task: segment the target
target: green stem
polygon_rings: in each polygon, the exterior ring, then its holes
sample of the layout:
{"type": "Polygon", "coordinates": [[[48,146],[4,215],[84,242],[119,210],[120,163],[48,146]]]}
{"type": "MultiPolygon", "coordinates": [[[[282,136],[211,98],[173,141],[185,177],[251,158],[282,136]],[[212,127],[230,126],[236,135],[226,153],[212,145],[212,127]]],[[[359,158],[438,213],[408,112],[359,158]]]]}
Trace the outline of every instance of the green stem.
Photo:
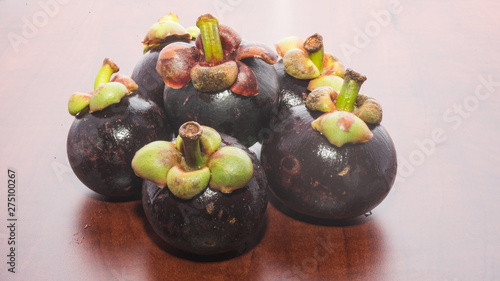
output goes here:
{"type": "Polygon", "coordinates": [[[112,74],[118,72],[119,68],[113,61],[108,58],[104,59],[103,64],[98,73],[95,80],[94,86],[94,90],[98,88],[101,85],[109,82],[112,74]]]}
{"type": "Polygon", "coordinates": [[[204,166],[205,162],[201,152],[200,143],[199,139],[202,133],[202,128],[198,123],[194,122],[186,122],[180,127],[179,131],[179,135],[183,141],[184,155],[186,164],[189,170],[197,170],[204,166]]]}
{"type": "Polygon", "coordinates": [[[205,61],[210,64],[217,64],[223,61],[223,51],[218,28],[218,19],[209,14],[206,14],[199,17],[197,21],[196,25],[200,30],[200,34],[202,42],[205,57],[205,61]]]}
{"type": "Polygon", "coordinates": [[[338,110],[343,111],[352,112],[354,109],[354,105],[358,95],[361,86],[366,79],[366,77],[356,72],[351,69],[346,69],[344,76],[344,81],[342,87],[338,96],[336,105],[338,110]]]}
{"type": "Polygon", "coordinates": [[[324,49],[323,40],[322,36],[316,33],[305,40],[303,45],[304,49],[308,52],[308,55],[311,60],[317,68],[321,74],[322,70],[323,72],[324,58],[324,49]]]}

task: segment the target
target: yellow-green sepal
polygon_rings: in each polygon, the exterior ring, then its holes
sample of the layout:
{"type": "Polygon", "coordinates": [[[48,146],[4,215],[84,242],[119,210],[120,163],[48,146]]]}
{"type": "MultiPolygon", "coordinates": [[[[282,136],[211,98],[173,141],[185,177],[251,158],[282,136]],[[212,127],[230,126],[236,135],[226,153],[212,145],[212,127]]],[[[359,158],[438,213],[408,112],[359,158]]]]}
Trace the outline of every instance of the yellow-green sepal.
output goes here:
{"type": "Polygon", "coordinates": [[[209,168],[205,166],[200,169],[196,170],[190,170],[186,169],[183,165],[177,165],[170,169],[167,175],[167,186],[173,195],[181,199],[188,200],[201,193],[208,185],[210,178],[210,172],[209,168]]]}
{"type": "Polygon", "coordinates": [[[245,187],[252,178],[254,173],[252,161],[245,151],[236,147],[227,146],[218,150],[208,158],[207,164],[212,174],[209,185],[213,189],[218,190],[224,193],[230,193],[235,190],[245,187]]]}
{"type": "Polygon", "coordinates": [[[120,102],[123,97],[131,93],[125,85],[121,83],[117,82],[109,82],[101,85],[95,90],[90,100],[89,107],[91,113],[102,110],[107,107],[113,104],[120,102]]]}
{"type": "Polygon", "coordinates": [[[374,136],[365,122],[355,115],[349,112],[343,111],[333,111],[335,112],[326,113],[322,115],[314,121],[312,123],[313,129],[319,132],[326,137],[331,144],[341,147],[347,143],[361,143],[369,141],[374,136]]]}
{"type": "Polygon", "coordinates": [[[199,35],[200,33],[200,29],[196,26],[191,26],[187,28],[186,27],[186,31],[191,35],[191,40],[192,40],[196,39],[199,35]]]}
{"type": "Polygon", "coordinates": [[[309,91],[313,91],[315,89],[320,87],[327,86],[331,87],[336,90],[334,91],[340,92],[341,89],[344,82],[344,79],[338,76],[334,75],[323,75],[319,77],[310,81],[307,88],[309,91]]]}
{"type": "Polygon", "coordinates": [[[307,53],[300,49],[291,49],[284,55],[283,59],[283,63],[286,73],[298,79],[313,79],[318,77],[321,73],[320,71],[310,58],[307,53]]]}
{"type": "Polygon", "coordinates": [[[164,20],[156,23],[151,26],[146,35],[142,43],[146,46],[152,47],[152,46],[160,44],[169,40],[179,39],[187,40],[191,39],[191,36],[182,25],[175,21],[169,20],[164,20]]]}
{"type": "Polygon", "coordinates": [[[300,49],[304,52],[306,52],[304,48],[303,47],[304,40],[303,40],[298,37],[294,36],[291,36],[284,38],[274,45],[277,53],[280,57],[284,57],[287,52],[293,49],[300,49]]]}
{"type": "Polygon", "coordinates": [[[71,115],[75,116],[87,107],[89,106],[90,100],[92,96],[92,95],[88,93],[84,93],[78,92],[73,94],[72,95],[68,102],[68,111],[71,115]]]}
{"type": "Polygon", "coordinates": [[[131,163],[132,168],[137,176],[150,181],[162,188],[167,185],[167,174],[171,168],[181,163],[182,159],[181,153],[176,149],[175,144],[165,141],[155,141],[146,145],[137,151],[131,163]]]}

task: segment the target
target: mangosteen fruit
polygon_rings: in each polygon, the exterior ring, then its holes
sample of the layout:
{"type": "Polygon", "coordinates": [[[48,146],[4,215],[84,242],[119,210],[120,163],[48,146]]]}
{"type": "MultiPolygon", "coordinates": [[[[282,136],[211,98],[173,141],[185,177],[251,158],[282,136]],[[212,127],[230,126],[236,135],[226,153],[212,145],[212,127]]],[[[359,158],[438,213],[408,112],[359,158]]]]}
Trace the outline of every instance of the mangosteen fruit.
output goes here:
{"type": "Polygon", "coordinates": [[[272,194],[285,206],[298,213],[315,218],[335,220],[353,218],[369,212],[383,201],[389,192],[394,182],[397,169],[396,149],[388,133],[380,123],[382,119],[382,110],[380,104],[373,98],[359,94],[359,89],[366,77],[347,69],[340,92],[329,86],[323,86],[313,89],[309,94],[305,94],[302,102],[279,112],[273,137],[262,143],[261,159],[272,194]]]}
{"type": "Polygon", "coordinates": [[[133,70],[131,77],[138,85],[137,94],[146,99],[156,102],[159,106],[163,108],[163,100],[164,84],[163,80],[156,70],[157,61],[160,51],[167,45],[173,42],[193,42],[199,32],[196,26],[185,29],[179,22],[178,16],[174,13],[170,13],[159,19],[156,23],[151,26],[142,42],[144,46],[143,55],[136,64],[133,70]]]}
{"type": "Polygon", "coordinates": [[[256,156],[234,138],[224,134],[220,134],[212,128],[191,121],[181,125],[176,142],[158,141],[147,144],[136,153],[132,161],[132,166],[136,174],[144,179],[142,202],[147,219],[156,233],[171,247],[186,253],[198,255],[213,255],[241,249],[258,231],[261,226],[267,205],[267,181],[263,170],[256,156]]]}
{"type": "Polygon", "coordinates": [[[162,77],[166,85],[164,93],[164,104],[168,118],[174,129],[186,122],[192,120],[213,128],[222,133],[233,136],[246,146],[250,146],[257,142],[262,129],[268,127],[271,112],[277,104],[278,98],[278,82],[276,72],[272,65],[277,62],[277,55],[275,51],[261,44],[245,42],[233,29],[225,25],[219,25],[218,20],[210,14],[199,16],[197,26],[200,30],[200,34],[196,39],[194,46],[186,43],[176,42],[165,47],[160,53],[157,66],[157,71],[162,77]]]}
{"type": "Polygon", "coordinates": [[[280,90],[280,109],[283,107],[288,108],[303,103],[305,99],[302,94],[309,92],[312,88],[327,85],[335,87],[338,92],[343,82],[344,70],[343,64],[333,55],[324,51],[323,37],[317,33],[304,40],[294,36],[287,37],[279,41],[275,46],[277,53],[280,57],[278,61],[274,66],[277,72],[280,90]]]}
{"type": "Polygon", "coordinates": [[[136,176],[129,165],[136,151],[147,143],[161,139],[171,139],[173,135],[168,123],[164,122],[165,117],[163,109],[151,101],[146,100],[134,93],[137,89],[137,85],[130,77],[117,74],[111,79],[112,75],[120,69],[111,59],[105,59],[103,64],[96,78],[94,90],[89,93],[76,93],[71,96],[68,105],[68,110],[75,118],[70,128],[67,140],[67,153],[70,165],[76,175],[89,189],[108,197],[127,197],[141,194],[142,179],[136,176]]]}

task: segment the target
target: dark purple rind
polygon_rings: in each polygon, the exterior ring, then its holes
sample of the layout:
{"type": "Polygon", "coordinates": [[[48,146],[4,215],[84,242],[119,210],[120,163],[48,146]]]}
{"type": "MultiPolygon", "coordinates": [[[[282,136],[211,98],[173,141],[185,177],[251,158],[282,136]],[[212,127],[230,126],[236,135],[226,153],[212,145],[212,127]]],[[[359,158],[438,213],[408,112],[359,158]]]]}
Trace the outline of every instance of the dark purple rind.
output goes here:
{"type": "Polygon", "coordinates": [[[306,79],[307,80],[298,79],[286,73],[283,63],[283,59],[279,59],[279,60],[274,66],[276,70],[280,87],[279,94],[280,101],[279,106],[279,111],[296,106],[305,103],[305,99],[304,94],[310,93],[307,89],[310,80],[306,79]]]}
{"type": "Polygon", "coordinates": [[[163,104],[163,93],[165,85],[163,80],[156,70],[156,66],[161,48],[156,48],[149,51],[142,56],[137,63],[133,70],[131,77],[138,85],[137,94],[148,100],[154,101],[157,105],[162,106],[163,104]]]}
{"type": "Polygon", "coordinates": [[[255,96],[247,97],[236,94],[229,89],[216,93],[206,93],[200,92],[194,88],[192,81],[180,89],[174,89],[167,86],[164,93],[164,103],[168,119],[171,123],[173,128],[177,129],[184,123],[190,121],[195,121],[206,126],[212,127],[218,131],[232,136],[236,138],[246,146],[250,146],[257,142],[260,131],[264,128],[268,128],[271,112],[276,110],[278,99],[278,82],[276,72],[273,66],[254,58],[250,58],[241,61],[251,68],[257,79],[259,93],[255,96]]]}
{"type": "Polygon", "coordinates": [[[224,194],[207,187],[204,192],[190,200],[183,200],[176,197],[166,188],[161,189],[153,183],[145,180],[143,186],[143,205],[146,216],[153,229],[169,246],[187,253],[198,255],[214,255],[236,250],[255,235],[262,224],[268,201],[266,191],[268,187],[264,171],[256,155],[241,144],[237,144],[237,140],[226,135],[221,135],[223,139],[222,147],[229,145],[238,147],[250,154],[254,168],[254,176],[247,186],[228,194],[224,194]]]}
{"type": "Polygon", "coordinates": [[[330,144],[326,138],[317,132],[313,131],[311,124],[320,114],[312,113],[303,105],[299,105],[280,112],[280,122],[276,122],[277,126],[273,127],[273,135],[262,145],[261,160],[267,176],[270,189],[275,196],[287,207],[297,212],[314,218],[335,219],[345,219],[360,216],[370,211],[382,202],[389,192],[395,180],[397,169],[397,163],[395,147],[387,131],[379,125],[370,128],[374,137],[368,142],[361,144],[347,144],[340,148],[330,144]],[[349,172],[342,176],[342,171],[349,166],[349,172]]]}
{"type": "Polygon", "coordinates": [[[131,161],[136,151],[146,144],[156,140],[171,140],[173,134],[169,124],[165,122],[164,110],[151,101],[146,100],[134,94],[135,95],[124,97],[120,103],[114,104],[103,110],[91,114],[86,112],[77,117],[70,128],[67,140],[67,153],[70,164],[75,174],[89,189],[108,197],[125,197],[137,194],[141,191],[142,179],[136,176],[131,167],[131,161]]]}

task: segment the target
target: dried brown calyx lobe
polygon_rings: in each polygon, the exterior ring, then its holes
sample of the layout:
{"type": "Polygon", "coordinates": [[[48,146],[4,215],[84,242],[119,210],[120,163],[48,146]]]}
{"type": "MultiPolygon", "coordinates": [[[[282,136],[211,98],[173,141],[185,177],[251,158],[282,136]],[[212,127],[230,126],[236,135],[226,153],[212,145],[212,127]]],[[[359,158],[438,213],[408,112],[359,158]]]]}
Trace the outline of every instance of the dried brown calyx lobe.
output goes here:
{"type": "Polygon", "coordinates": [[[236,80],[238,76],[238,67],[235,61],[229,61],[227,62],[213,66],[204,66],[198,65],[194,66],[191,70],[191,77],[194,87],[203,92],[218,92],[228,88],[232,86],[236,80]]]}

